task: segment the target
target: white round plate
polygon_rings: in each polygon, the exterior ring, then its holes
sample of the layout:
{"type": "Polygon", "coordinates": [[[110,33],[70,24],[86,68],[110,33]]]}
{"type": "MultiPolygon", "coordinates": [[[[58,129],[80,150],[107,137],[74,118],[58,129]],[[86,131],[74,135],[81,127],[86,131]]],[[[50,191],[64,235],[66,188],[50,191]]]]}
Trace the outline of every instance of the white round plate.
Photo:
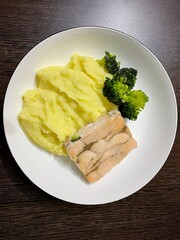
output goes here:
{"type": "Polygon", "coordinates": [[[170,80],[165,70],[162,65],[154,55],[143,45],[133,38],[121,32],[110,29],[98,27],[81,27],[64,31],[56,34],[43,41],[31,50],[18,65],[9,83],[5,97],[3,117],[5,133],[9,147],[18,165],[30,180],[40,188],[49,194],[55,197],[69,202],[81,204],[100,204],[112,202],[126,197],[137,191],[148,183],[157,173],[166,161],[172,147],[175,137],[177,125],[177,106],[174,91],[170,80]],[[17,116],[22,107],[22,95],[28,89],[34,88],[35,74],[38,69],[51,65],[65,65],[68,61],[73,53],[76,52],[82,55],[91,56],[95,58],[102,58],[106,50],[117,55],[117,59],[121,61],[121,67],[132,67],[138,69],[138,79],[135,88],[143,90],[149,97],[149,101],[144,109],[140,114],[136,121],[126,121],[138,143],[138,148],[134,150],[117,166],[109,173],[97,183],[89,184],[83,179],[76,168],[68,157],[59,157],[47,152],[31,143],[27,138],[18,123],[17,116]]]}

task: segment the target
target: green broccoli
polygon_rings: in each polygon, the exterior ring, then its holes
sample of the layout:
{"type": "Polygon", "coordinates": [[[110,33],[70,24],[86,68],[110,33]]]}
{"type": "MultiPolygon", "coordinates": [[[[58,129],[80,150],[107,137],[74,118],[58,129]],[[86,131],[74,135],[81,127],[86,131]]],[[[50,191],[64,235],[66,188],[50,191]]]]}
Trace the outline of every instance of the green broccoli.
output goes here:
{"type": "Polygon", "coordinates": [[[136,75],[137,77],[137,70],[132,68],[121,68],[123,69],[119,69],[119,71],[118,71],[114,74],[112,79],[116,81],[117,82],[121,82],[123,84],[127,85],[129,89],[129,90],[133,89],[134,86],[136,82],[137,78],[136,75]]]}
{"type": "Polygon", "coordinates": [[[122,68],[122,70],[121,68],[117,74],[118,76],[119,74],[119,76],[124,78],[124,84],[127,84],[130,90],[133,89],[134,86],[136,82],[137,78],[137,70],[132,68],[122,68]]]}
{"type": "Polygon", "coordinates": [[[120,69],[120,61],[119,63],[116,59],[116,56],[112,54],[107,51],[106,50],[105,55],[101,60],[98,60],[101,65],[111,74],[112,74],[114,79],[118,79],[121,78],[121,80],[124,84],[128,85],[129,89],[132,89],[134,86],[136,82],[137,70],[132,68],[124,68],[120,69]],[[124,77],[122,78],[120,77],[124,77]]]}
{"type": "Polygon", "coordinates": [[[132,68],[124,68],[120,69],[120,63],[116,61],[116,56],[111,54],[107,52],[105,52],[105,57],[103,58],[105,62],[104,66],[108,72],[112,74],[112,78],[106,77],[104,84],[103,91],[103,95],[108,98],[109,101],[117,105],[119,110],[124,118],[127,118],[131,120],[136,120],[141,110],[144,109],[146,103],[149,100],[147,96],[143,91],[139,90],[132,90],[136,82],[137,78],[137,70],[132,68]]]}
{"type": "Polygon", "coordinates": [[[118,71],[120,66],[120,62],[117,62],[116,57],[115,55],[111,54],[107,51],[105,51],[105,55],[100,61],[99,59],[99,63],[111,74],[115,74],[118,71]]]}
{"type": "Polygon", "coordinates": [[[74,142],[80,139],[81,137],[78,135],[74,135],[71,137],[71,141],[74,142]]]}
{"type": "Polygon", "coordinates": [[[117,105],[119,105],[119,102],[124,102],[127,94],[128,94],[129,90],[128,85],[124,84],[122,78],[113,78],[111,79],[107,77],[104,83],[103,91],[103,95],[108,98],[109,101],[117,105]]]}
{"type": "Polygon", "coordinates": [[[119,110],[124,118],[127,118],[131,120],[136,120],[141,110],[144,109],[146,102],[148,102],[148,98],[144,92],[140,90],[130,90],[128,86],[122,82],[121,78],[119,78],[119,81],[114,79],[106,78],[103,89],[103,95],[108,98],[109,101],[117,105],[119,110]]]}
{"type": "Polygon", "coordinates": [[[136,120],[141,110],[143,110],[145,106],[146,102],[148,102],[148,98],[146,94],[143,91],[139,90],[131,90],[126,97],[126,101],[124,102],[119,102],[118,110],[121,112],[122,116],[131,120],[136,120]]]}

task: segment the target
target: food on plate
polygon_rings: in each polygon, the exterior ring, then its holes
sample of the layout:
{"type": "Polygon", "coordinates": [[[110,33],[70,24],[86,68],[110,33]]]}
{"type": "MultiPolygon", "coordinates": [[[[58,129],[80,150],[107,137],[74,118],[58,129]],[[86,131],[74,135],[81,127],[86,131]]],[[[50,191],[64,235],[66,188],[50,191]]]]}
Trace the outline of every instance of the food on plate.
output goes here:
{"type": "Polygon", "coordinates": [[[95,122],[87,125],[81,129],[74,135],[70,136],[68,141],[65,142],[66,151],[89,182],[96,182],[112,169],[115,166],[131,151],[136,148],[137,144],[125,122],[118,110],[114,110],[107,113],[102,116],[95,122]]]}
{"type": "Polygon", "coordinates": [[[120,62],[117,62],[116,57],[115,55],[111,54],[107,51],[104,57],[99,61],[100,64],[104,66],[107,71],[113,75],[112,77],[106,77],[106,79],[104,83],[103,92],[104,96],[106,96],[109,101],[117,105],[119,110],[124,118],[127,118],[131,120],[136,120],[141,110],[144,109],[145,105],[148,101],[149,100],[147,95],[141,90],[132,90],[136,82],[137,78],[137,70],[132,68],[120,68],[120,62]]]}
{"type": "Polygon", "coordinates": [[[105,51],[105,56],[101,59],[97,61],[101,64],[99,65],[101,65],[111,74],[113,75],[114,74],[118,71],[120,66],[120,61],[119,63],[116,59],[116,56],[112,54],[111,54],[107,51],[105,51]]]}
{"type": "Polygon", "coordinates": [[[72,55],[68,63],[64,66],[51,66],[38,70],[35,78],[36,88],[27,90],[22,97],[23,101],[22,109],[18,116],[19,123],[26,134],[32,142],[53,153],[60,155],[69,155],[89,182],[96,182],[101,178],[123,159],[132,150],[136,148],[137,144],[125,122],[124,117],[132,120],[136,120],[140,112],[145,106],[148,99],[147,95],[141,90],[133,90],[135,84],[137,79],[137,70],[132,68],[120,68],[120,62],[117,61],[115,55],[105,52],[105,56],[101,60],[74,54],[72,55]]]}
{"type": "Polygon", "coordinates": [[[39,70],[36,74],[36,84],[37,88],[26,91],[23,96],[23,105],[18,117],[21,127],[32,142],[53,153],[60,155],[66,155],[66,151],[63,144],[67,137],[78,131],[81,128],[89,123],[97,120],[100,116],[113,109],[117,109],[117,106],[110,102],[108,100],[103,94],[102,90],[105,77],[110,76],[96,60],[90,57],[84,57],[77,54],[74,54],[66,66],[52,66],[39,70]]]}

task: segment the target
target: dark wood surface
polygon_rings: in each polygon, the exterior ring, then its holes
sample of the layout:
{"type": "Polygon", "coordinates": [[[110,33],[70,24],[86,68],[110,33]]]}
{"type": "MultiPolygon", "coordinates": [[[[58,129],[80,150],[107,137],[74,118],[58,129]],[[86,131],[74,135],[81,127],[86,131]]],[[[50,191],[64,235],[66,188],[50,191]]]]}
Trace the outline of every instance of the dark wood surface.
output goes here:
{"type": "Polygon", "coordinates": [[[0,101],[1,107],[0,182],[0,239],[72,239],[164,239],[180,239],[180,132],[178,126],[176,138],[173,148],[164,166],[154,179],[142,189],[128,198],[113,203],[96,206],[83,206],[69,203],[53,198],[39,189],[24,175],[15,162],[7,146],[3,131],[2,114],[4,95],[12,74],[19,62],[31,48],[48,36],[68,28],[91,25],[115,28],[131,35],[139,40],[152,50],[163,64],[169,75],[174,87],[179,108],[180,99],[180,0],[138,0],[132,1],[104,0],[71,0],[61,0],[57,1],[47,0],[41,1],[29,0],[0,0],[0,101]]]}

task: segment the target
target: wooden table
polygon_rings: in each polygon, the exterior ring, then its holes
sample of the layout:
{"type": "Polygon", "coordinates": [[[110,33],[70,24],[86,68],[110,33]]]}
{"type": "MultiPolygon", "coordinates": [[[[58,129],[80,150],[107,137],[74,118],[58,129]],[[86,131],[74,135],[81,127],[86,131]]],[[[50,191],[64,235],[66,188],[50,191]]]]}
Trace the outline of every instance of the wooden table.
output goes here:
{"type": "MultiPolygon", "coordinates": [[[[180,132],[178,127],[175,143],[172,150],[164,166],[152,181],[142,189],[126,199],[108,204],[96,206],[84,206],[69,203],[53,198],[36,187],[21,171],[14,160],[8,148],[3,131],[3,125],[1,117],[0,174],[0,239],[6,240],[23,239],[95,239],[146,239],[171,240],[180,239],[180,190],[179,186],[180,174],[180,132]]],[[[0,80],[0,90],[1,116],[2,114],[4,95],[11,76],[17,65],[29,50],[48,36],[68,28],[91,25],[108,27],[120,30],[131,35],[139,40],[152,50],[163,64],[169,75],[175,90],[178,106],[180,102],[180,6],[179,0],[147,0],[122,1],[114,0],[86,0],[62,0],[58,1],[52,0],[37,1],[19,0],[0,0],[0,6],[0,80]]]]}

